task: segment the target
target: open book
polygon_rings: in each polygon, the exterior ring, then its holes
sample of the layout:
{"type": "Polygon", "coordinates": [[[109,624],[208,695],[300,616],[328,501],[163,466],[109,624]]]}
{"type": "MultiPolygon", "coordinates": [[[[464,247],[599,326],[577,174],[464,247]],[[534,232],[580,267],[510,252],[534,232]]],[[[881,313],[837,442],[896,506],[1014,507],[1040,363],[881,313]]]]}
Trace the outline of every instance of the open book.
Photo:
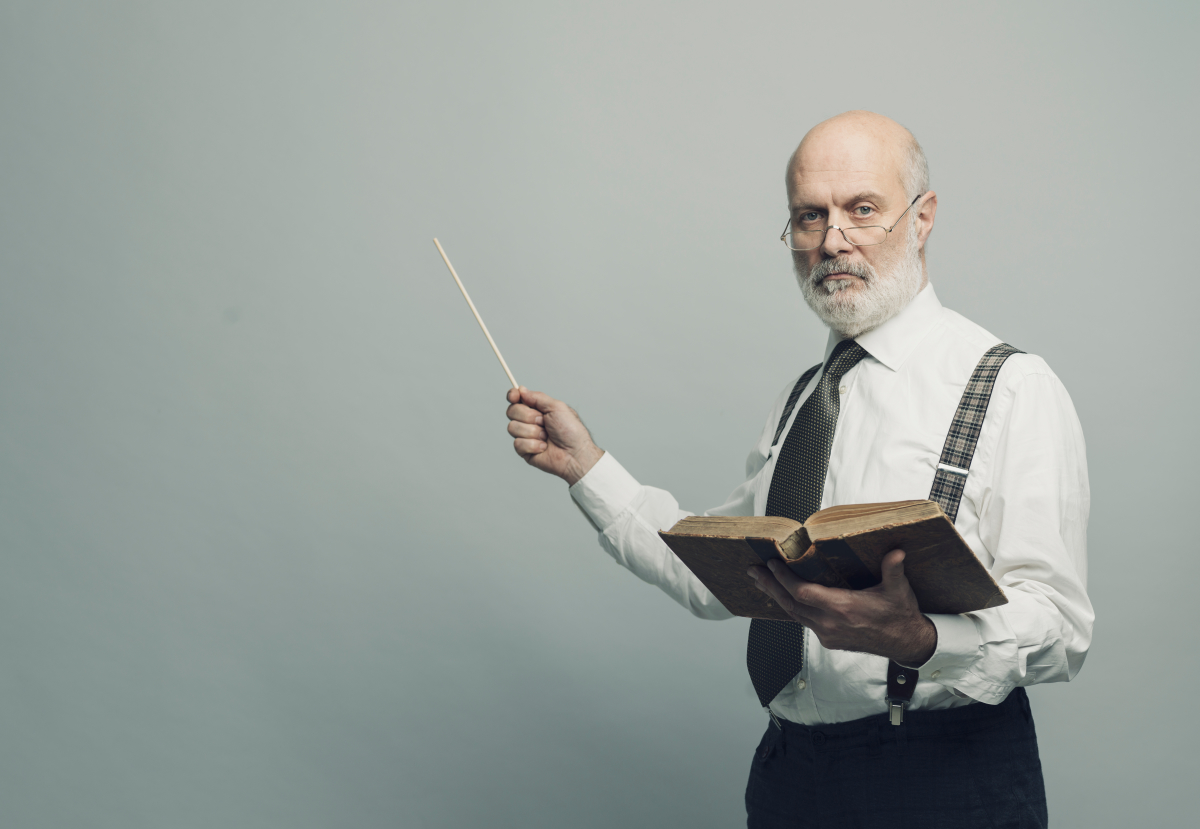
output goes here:
{"type": "Polygon", "coordinates": [[[687,517],[659,534],[671,549],[731,613],[744,617],[791,620],[773,600],[756,588],[746,570],[780,557],[798,577],[830,587],[860,589],[880,583],[881,559],[894,548],[905,550],[904,572],[924,613],[960,613],[1007,604],[1004,594],[936,503],[926,500],[837,506],[816,512],[804,523],[781,517],[687,517]]]}

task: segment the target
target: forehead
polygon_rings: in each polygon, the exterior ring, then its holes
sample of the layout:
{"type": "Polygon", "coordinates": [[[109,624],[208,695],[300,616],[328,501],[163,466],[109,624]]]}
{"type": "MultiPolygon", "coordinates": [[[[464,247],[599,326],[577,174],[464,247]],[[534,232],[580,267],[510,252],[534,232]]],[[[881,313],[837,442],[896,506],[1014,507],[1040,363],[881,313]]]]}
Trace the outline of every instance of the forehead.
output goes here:
{"type": "Polygon", "coordinates": [[[855,193],[874,191],[886,196],[904,199],[904,190],[900,175],[900,152],[895,143],[870,133],[838,130],[808,136],[794,155],[789,166],[786,179],[789,200],[792,204],[802,201],[838,201],[855,193]]]}

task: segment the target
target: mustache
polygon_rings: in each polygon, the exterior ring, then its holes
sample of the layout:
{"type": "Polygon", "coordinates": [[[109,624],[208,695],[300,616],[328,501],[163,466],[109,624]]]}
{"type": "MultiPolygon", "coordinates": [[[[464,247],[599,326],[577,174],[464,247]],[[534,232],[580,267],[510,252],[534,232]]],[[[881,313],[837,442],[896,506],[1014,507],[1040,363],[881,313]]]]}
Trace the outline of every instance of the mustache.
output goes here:
{"type": "Polygon", "coordinates": [[[817,284],[832,274],[845,273],[867,280],[874,279],[876,275],[875,271],[871,266],[864,263],[855,262],[842,257],[821,261],[808,272],[807,277],[813,284],[817,284]]]}

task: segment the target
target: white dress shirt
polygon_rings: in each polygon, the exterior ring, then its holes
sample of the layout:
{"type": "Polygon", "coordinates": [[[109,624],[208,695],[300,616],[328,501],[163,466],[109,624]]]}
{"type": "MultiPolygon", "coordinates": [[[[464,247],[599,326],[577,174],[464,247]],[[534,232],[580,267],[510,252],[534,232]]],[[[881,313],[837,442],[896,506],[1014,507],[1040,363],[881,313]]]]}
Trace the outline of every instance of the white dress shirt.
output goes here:
{"type": "MultiPolygon", "coordinates": [[[[1072,679],[1081,666],[1089,646],[1094,615],[1086,590],[1086,527],[1090,503],[1084,440],[1076,412],[1062,383],[1040,357],[1019,353],[1008,358],[997,378],[957,516],[956,528],[1004,590],[1008,605],[961,615],[929,614],[939,634],[936,651],[923,666],[911,706],[922,711],[979,702],[999,704],[1015,686],[1072,679]]],[[[982,354],[1000,340],[941,304],[928,285],[898,316],[856,339],[868,353],[840,382],[841,403],[821,506],[928,498],[948,430],[966,384],[982,354]]],[[[615,560],[704,619],[726,619],[732,616],[656,535],[688,514],[668,492],[640,484],[608,452],[570,491],[599,532],[601,545],[615,560]]],[[[825,648],[806,627],[804,668],[770,705],[776,715],[807,725],[847,721],[885,712],[886,658],[825,648]]],[[[817,384],[818,373],[798,401],[777,444],[770,443],[795,378],[781,392],[747,461],[747,478],[712,515],[763,515],[778,453],[802,405],[817,384]]],[[[839,340],[831,333],[825,358],[839,340]]]]}

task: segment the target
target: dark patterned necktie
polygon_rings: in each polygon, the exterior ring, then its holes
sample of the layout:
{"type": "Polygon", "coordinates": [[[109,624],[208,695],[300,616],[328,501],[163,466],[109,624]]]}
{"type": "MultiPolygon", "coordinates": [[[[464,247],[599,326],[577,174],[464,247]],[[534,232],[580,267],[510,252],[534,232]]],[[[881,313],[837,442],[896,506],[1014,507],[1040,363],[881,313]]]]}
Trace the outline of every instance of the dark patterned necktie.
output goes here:
{"type": "MultiPolygon", "coordinates": [[[[834,349],[817,386],[800,409],[779,453],[768,496],[765,515],[791,518],[802,522],[820,508],[832,442],[840,408],[839,383],[844,374],[866,356],[866,351],[853,340],[842,340],[834,349]]],[[[752,619],[747,650],[747,667],[759,701],[765,708],[803,667],[803,626],[796,622],[752,619]]]]}

